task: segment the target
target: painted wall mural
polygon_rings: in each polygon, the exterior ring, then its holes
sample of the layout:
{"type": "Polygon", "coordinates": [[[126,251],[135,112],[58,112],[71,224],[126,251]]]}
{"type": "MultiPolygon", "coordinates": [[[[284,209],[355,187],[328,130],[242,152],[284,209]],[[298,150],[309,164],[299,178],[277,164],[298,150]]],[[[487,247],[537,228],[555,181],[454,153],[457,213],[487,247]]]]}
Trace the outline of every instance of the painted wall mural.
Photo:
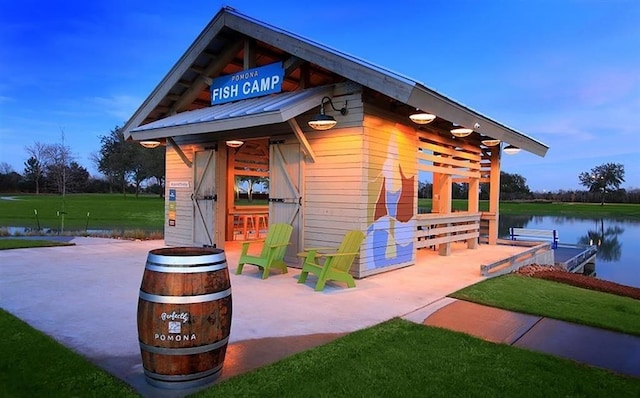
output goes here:
{"type": "MultiPolygon", "coordinates": [[[[400,141],[409,139],[402,132],[391,129],[383,134],[386,136],[381,148],[369,148],[368,153],[369,170],[368,191],[368,206],[367,210],[368,224],[367,234],[363,248],[371,261],[367,261],[366,269],[381,268],[409,262],[413,259],[415,221],[413,217],[416,198],[416,189],[415,182],[416,176],[415,153],[400,153],[415,150],[415,145],[399,145],[400,141]],[[385,153],[387,157],[381,157],[379,153],[385,153]]],[[[382,138],[376,131],[376,142],[382,138]]]]}

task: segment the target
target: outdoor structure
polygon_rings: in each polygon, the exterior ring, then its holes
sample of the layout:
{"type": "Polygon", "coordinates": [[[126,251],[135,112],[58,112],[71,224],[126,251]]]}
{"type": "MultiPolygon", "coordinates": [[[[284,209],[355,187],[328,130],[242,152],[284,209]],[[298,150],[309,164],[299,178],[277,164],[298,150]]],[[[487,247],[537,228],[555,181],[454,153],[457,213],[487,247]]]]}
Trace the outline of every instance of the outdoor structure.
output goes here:
{"type": "Polygon", "coordinates": [[[147,146],[166,145],[166,176],[165,239],[167,245],[205,245],[223,248],[226,240],[252,238],[264,231],[268,223],[287,223],[293,226],[292,242],[285,258],[291,266],[301,266],[295,255],[305,247],[338,246],[347,230],[361,230],[366,236],[351,273],[357,278],[414,264],[417,250],[436,247],[441,255],[449,255],[452,242],[465,241],[469,250],[477,247],[480,236],[490,244],[496,244],[501,152],[508,148],[545,156],[548,146],[470,109],[412,79],[397,74],[241,14],[230,8],[222,8],[124,126],[124,136],[147,146]],[[268,178],[268,206],[236,206],[236,176],[268,178]],[[429,214],[418,214],[418,177],[420,172],[433,173],[433,206],[429,214]],[[468,183],[468,211],[452,212],[452,183],[468,183]],[[490,203],[488,213],[479,210],[479,189],[482,182],[490,183],[490,203]]]}

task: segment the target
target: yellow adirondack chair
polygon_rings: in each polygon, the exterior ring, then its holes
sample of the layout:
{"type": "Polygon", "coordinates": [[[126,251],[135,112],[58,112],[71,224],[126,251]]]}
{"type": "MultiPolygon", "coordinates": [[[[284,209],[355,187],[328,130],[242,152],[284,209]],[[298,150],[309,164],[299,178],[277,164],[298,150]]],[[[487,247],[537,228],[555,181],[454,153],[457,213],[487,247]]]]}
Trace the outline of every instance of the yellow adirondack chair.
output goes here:
{"type": "Polygon", "coordinates": [[[267,234],[261,252],[259,256],[254,256],[247,254],[250,244],[259,241],[248,242],[243,242],[241,254],[238,266],[236,272],[237,276],[241,274],[245,264],[250,264],[258,266],[263,271],[262,279],[266,279],[269,275],[271,267],[280,269],[283,273],[287,273],[287,265],[283,260],[287,247],[290,243],[290,239],[293,228],[291,225],[283,223],[277,223],[269,226],[267,234]]]}
{"type": "Polygon", "coordinates": [[[355,287],[355,282],[349,271],[355,258],[360,253],[360,247],[365,236],[363,232],[358,230],[354,230],[346,233],[338,249],[331,253],[321,253],[327,248],[312,248],[304,250],[306,255],[303,265],[301,274],[297,283],[305,283],[309,273],[312,273],[319,277],[315,287],[315,291],[323,291],[326,281],[331,280],[345,282],[349,288],[355,287]],[[319,260],[324,259],[322,263],[319,260]]]}

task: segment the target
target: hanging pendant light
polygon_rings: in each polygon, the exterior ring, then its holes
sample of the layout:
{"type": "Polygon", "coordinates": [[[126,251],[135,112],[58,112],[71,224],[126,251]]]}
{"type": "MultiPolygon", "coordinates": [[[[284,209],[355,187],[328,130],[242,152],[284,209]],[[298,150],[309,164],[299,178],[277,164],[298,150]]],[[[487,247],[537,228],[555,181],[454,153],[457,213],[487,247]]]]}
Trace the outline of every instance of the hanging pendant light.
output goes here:
{"type": "Polygon", "coordinates": [[[244,143],[243,141],[239,140],[230,140],[226,141],[226,143],[227,146],[233,148],[237,148],[243,145],[244,143]]]}
{"type": "Polygon", "coordinates": [[[469,136],[473,131],[472,129],[468,128],[461,127],[457,127],[450,130],[450,131],[453,136],[461,138],[469,136]]]}
{"type": "Polygon", "coordinates": [[[336,125],[337,121],[331,116],[325,114],[324,105],[328,102],[334,111],[338,111],[343,116],[347,114],[347,103],[345,100],[345,105],[340,109],[336,109],[330,97],[325,96],[321,101],[320,113],[312,118],[308,123],[309,126],[316,130],[326,130],[330,129],[336,125]]]}
{"type": "Polygon", "coordinates": [[[498,139],[484,139],[480,141],[482,144],[488,147],[492,147],[498,145],[501,141],[498,139]]]}
{"type": "Polygon", "coordinates": [[[436,115],[429,113],[423,112],[418,109],[417,110],[418,112],[410,115],[409,117],[414,123],[422,125],[427,124],[435,120],[436,116],[436,115]]]}
{"type": "Polygon", "coordinates": [[[511,155],[517,154],[521,149],[510,144],[503,148],[504,153],[511,155]]]}
{"type": "Polygon", "coordinates": [[[156,148],[157,147],[161,145],[161,142],[158,140],[143,140],[145,141],[140,141],[139,144],[145,148],[150,149],[156,148]]]}

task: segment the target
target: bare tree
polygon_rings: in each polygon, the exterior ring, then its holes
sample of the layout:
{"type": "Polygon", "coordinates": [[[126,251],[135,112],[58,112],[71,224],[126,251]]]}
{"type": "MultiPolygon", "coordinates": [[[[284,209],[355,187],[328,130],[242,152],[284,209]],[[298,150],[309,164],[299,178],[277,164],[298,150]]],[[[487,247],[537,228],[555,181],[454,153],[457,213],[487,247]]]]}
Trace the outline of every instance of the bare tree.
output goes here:
{"type": "Polygon", "coordinates": [[[66,192],[67,174],[67,170],[74,159],[70,147],[64,145],[64,138],[61,144],[52,144],[47,146],[46,154],[45,157],[46,171],[48,179],[54,184],[57,192],[64,196],[66,192]]]}

